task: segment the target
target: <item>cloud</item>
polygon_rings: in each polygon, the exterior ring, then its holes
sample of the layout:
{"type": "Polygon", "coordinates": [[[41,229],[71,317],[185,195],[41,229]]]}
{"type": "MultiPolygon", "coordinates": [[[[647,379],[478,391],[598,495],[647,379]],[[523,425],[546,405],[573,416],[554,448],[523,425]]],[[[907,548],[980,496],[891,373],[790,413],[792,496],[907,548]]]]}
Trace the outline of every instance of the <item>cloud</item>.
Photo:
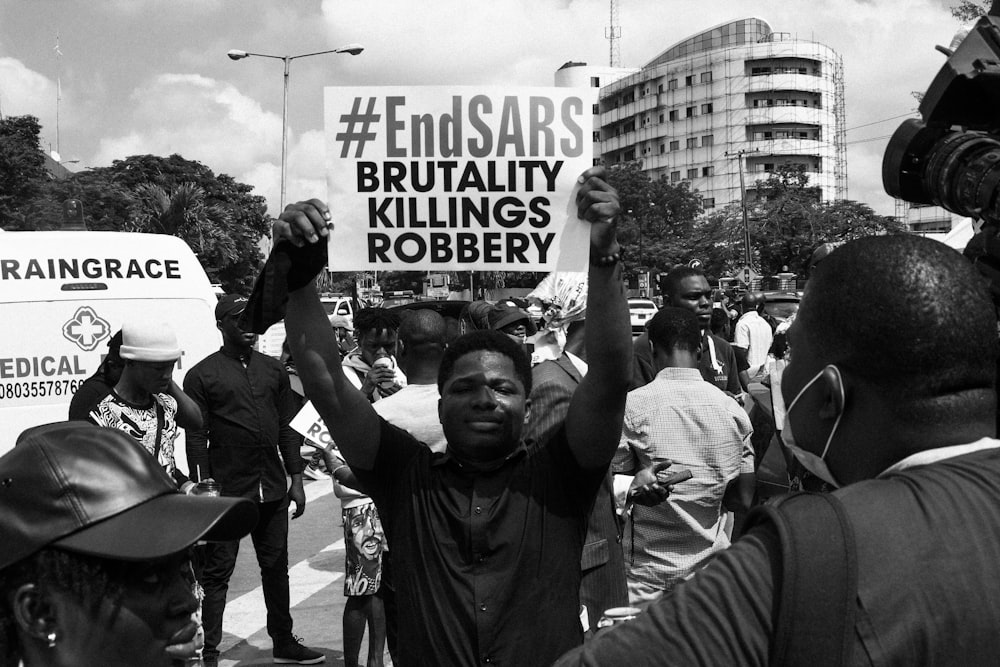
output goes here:
{"type": "Polygon", "coordinates": [[[0,57],[0,81],[3,85],[0,89],[0,110],[4,116],[35,115],[43,126],[43,148],[47,142],[55,146],[56,140],[55,121],[56,83],[43,75],[28,68],[19,60],[9,57],[0,57]]]}
{"type": "Polygon", "coordinates": [[[175,153],[203,163],[217,172],[227,173],[239,179],[248,173],[260,178],[261,182],[248,181],[270,199],[277,196],[277,187],[271,188],[270,168],[277,170],[280,164],[281,116],[264,110],[259,103],[243,94],[232,85],[194,74],[161,74],[137,89],[130,95],[131,117],[127,127],[102,140],[92,161],[93,165],[107,165],[113,160],[137,154],[169,155],[175,153]]]}

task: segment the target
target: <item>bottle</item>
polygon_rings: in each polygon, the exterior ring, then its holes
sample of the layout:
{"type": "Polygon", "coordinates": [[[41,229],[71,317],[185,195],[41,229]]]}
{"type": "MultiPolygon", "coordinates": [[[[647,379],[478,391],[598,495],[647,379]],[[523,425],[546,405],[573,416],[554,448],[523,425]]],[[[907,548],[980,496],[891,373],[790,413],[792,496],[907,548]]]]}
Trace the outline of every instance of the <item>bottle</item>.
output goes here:
{"type": "MultiPolygon", "coordinates": [[[[379,368],[386,368],[395,369],[395,362],[391,357],[385,356],[376,358],[372,365],[372,369],[379,368]]],[[[380,383],[380,387],[384,389],[388,389],[394,386],[395,382],[394,380],[390,381],[384,381],[380,383]]]]}

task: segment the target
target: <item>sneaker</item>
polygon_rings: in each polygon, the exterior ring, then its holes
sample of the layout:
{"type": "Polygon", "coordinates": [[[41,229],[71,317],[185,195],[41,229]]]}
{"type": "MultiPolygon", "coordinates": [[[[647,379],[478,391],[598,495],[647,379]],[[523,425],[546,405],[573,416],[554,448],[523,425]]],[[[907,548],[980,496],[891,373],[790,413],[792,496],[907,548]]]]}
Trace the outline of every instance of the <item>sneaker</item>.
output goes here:
{"type": "Polygon", "coordinates": [[[325,662],[325,655],[319,652],[302,645],[300,638],[293,636],[290,640],[279,645],[275,645],[272,652],[274,664],[317,664],[325,662]]]}

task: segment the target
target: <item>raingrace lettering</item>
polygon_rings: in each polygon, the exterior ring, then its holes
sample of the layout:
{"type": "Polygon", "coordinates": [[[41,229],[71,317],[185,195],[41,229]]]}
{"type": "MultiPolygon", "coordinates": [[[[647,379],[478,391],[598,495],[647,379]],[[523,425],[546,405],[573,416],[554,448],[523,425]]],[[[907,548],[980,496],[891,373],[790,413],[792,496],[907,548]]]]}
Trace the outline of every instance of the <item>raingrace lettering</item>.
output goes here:
{"type": "Polygon", "coordinates": [[[154,258],[148,259],[89,258],[81,259],[48,258],[23,261],[16,259],[0,258],[0,280],[133,280],[137,279],[170,280],[181,280],[182,274],[179,260],[154,258]]]}

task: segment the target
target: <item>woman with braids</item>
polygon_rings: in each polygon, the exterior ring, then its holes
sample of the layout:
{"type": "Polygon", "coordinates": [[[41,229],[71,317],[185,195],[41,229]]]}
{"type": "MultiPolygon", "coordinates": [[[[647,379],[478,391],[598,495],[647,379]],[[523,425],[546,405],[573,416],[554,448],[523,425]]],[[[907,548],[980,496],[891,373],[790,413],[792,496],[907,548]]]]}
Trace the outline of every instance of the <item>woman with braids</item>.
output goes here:
{"type": "Polygon", "coordinates": [[[0,667],[176,667],[197,656],[200,645],[198,605],[188,551],[197,540],[236,540],[249,532],[256,520],[255,504],[244,499],[180,494],[173,481],[139,444],[122,432],[79,422],[65,422],[32,428],[22,434],[13,450],[0,458],[0,506],[5,514],[0,526],[0,667]]]}

